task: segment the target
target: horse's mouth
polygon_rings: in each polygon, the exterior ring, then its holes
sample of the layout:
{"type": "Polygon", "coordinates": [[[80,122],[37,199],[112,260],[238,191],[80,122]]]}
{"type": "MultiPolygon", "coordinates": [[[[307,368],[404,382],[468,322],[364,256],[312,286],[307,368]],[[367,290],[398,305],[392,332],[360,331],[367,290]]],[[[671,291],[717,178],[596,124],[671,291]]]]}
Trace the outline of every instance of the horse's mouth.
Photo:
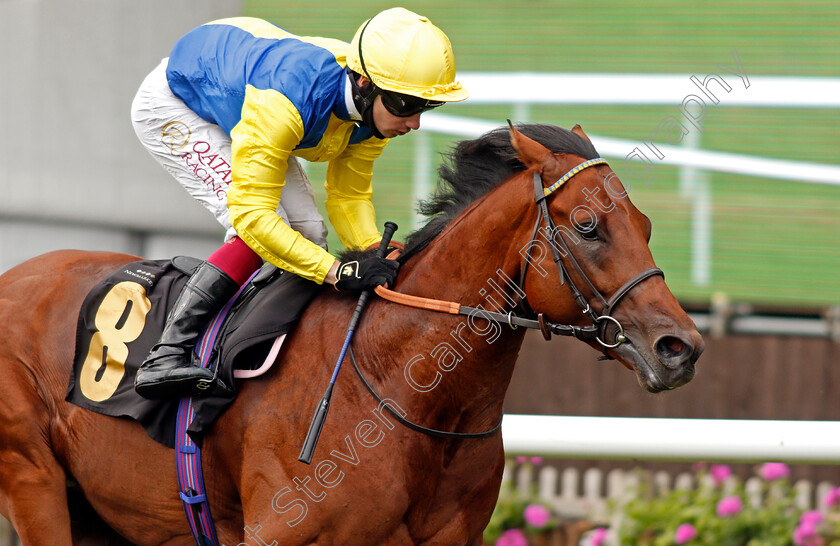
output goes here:
{"type": "Polygon", "coordinates": [[[658,393],[667,390],[673,390],[676,386],[667,385],[661,380],[653,366],[649,363],[636,351],[634,346],[633,350],[638,358],[634,360],[634,368],[639,385],[652,393],[658,393]]]}
{"type": "Polygon", "coordinates": [[[671,390],[677,387],[674,386],[665,385],[659,378],[653,369],[645,363],[641,368],[637,363],[636,370],[637,380],[642,387],[652,393],[658,393],[667,390],[671,390]]]}
{"type": "Polygon", "coordinates": [[[672,390],[687,383],[694,377],[695,369],[693,362],[686,363],[677,369],[672,369],[665,366],[660,362],[650,362],[656,357],[648,358],[642,354],[632,342],[629,340],[614,350],[616,354],[623,362],[630,364],[635,373],[640,386],[652,393],[657,393],[668,390],[672,390]]]}

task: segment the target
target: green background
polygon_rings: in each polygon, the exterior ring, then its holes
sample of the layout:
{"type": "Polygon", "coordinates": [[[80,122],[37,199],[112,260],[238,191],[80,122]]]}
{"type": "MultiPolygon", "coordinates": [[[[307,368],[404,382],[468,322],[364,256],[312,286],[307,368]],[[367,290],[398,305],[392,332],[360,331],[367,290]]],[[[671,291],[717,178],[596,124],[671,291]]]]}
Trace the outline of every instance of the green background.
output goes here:
{"type": "MultiPolygon", "coordinates": [[[[748,76],[803,76],[840,77],[840,8],[836,1],[753,1],[664,2],[586,1],[564,2],[529,0],[510,2],[472,1],[401,2],[402,6],[425,15],[446,32],[453,44],[459,71],[509,71],[694,74],[702,78],[722,64],[731,65],[735,49],[748,76]]],[[[666,272],[669,286],[682,301],[706,302],[718,292],[734,300],[774,305],[821,306],[840,303],[840,186],[798,182],[794,170],[787,181],[704,171],[711,191],[711,265],[709,283],[696,283],[691,277],[692,198],[679,190],[679,168],[657,164],[658,178],[648,187],[635,183],[630,194],[634,202],[653,222],[652,250],[658,265],[666,272]]],[[[699,148],[774,158],[837,164],[840,145],[840,110],[728,107],[724,95],[718,105],[707,107],[699,148]]],[[[375,169],[375,202],[379,222],[397,221],[403,239],[414,224],[412,186],[417,146],[431,143],[433,171],[455,138],[421,132],[392,140],[375,169]]],[[[260,2],[245,2],[246,15],[261,16],[296,34],[326,36],[349,41],[359,24],[372,15],[395,4],[374,1],[260,2]]],[[[676,106],[529,106],[528,119],[568,127],[580,123],[588,133],[631,140],[640,143],[667,116],[676,116],[676,106]]],[[[504,122],[507,117],[522,121],[522,111],[510,106],[472,105],[468,102],[446,106],[441,113],[504,122]]],[[[325,164],[311,164],[307,169],[322,203],[325,164]]],[[[729,84],[742,85],[734,76],[728,76],[729,84]]],[[[332,234],[330,248],[341,247],[332,234]]],[[[610,158],[616,166],[624,158],[610,158]]]]}

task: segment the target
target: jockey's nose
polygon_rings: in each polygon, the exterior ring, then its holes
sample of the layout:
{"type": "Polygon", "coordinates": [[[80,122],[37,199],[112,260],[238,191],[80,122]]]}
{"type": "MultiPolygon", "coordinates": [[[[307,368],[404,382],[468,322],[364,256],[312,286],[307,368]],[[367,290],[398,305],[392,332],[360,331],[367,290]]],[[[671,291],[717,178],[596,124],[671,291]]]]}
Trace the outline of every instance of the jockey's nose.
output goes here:
{"type": "Polygon", "coordinates": [[[417,114],[406,119],[406,126],[411,129],[415,130],[419,129],[420,125],[420,113],[417,114]]]}

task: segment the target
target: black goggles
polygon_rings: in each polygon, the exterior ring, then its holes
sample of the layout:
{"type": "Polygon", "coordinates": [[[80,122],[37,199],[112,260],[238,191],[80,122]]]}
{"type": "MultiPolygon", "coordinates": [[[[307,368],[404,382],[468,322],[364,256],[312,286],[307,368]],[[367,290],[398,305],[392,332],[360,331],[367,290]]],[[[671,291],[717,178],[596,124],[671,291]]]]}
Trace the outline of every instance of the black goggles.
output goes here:
{"type": "Polygon", "coordinates": [[[383,104],[389,113],[398,117],[410,117],[425,111],[442,106],[445,102],[427,100],[422,98],[390,91],[380,90],[380,94],[383,104]]]}

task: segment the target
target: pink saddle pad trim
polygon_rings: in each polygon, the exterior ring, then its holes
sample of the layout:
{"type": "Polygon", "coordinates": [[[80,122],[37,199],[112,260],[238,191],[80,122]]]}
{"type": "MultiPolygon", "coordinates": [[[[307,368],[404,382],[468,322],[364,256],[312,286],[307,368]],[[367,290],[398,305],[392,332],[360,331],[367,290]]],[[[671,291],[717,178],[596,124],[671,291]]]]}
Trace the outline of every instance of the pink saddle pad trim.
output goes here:
{"type": "Polygon", "coordinates": [[[234,378],[241,379],[248,379],[261,376],[271,368],[275,361],[286,335],[284,334],[279,336],[275,339],[269,352],[264,362],[259,368],[252,370],[234,370],[234,378]]]}

